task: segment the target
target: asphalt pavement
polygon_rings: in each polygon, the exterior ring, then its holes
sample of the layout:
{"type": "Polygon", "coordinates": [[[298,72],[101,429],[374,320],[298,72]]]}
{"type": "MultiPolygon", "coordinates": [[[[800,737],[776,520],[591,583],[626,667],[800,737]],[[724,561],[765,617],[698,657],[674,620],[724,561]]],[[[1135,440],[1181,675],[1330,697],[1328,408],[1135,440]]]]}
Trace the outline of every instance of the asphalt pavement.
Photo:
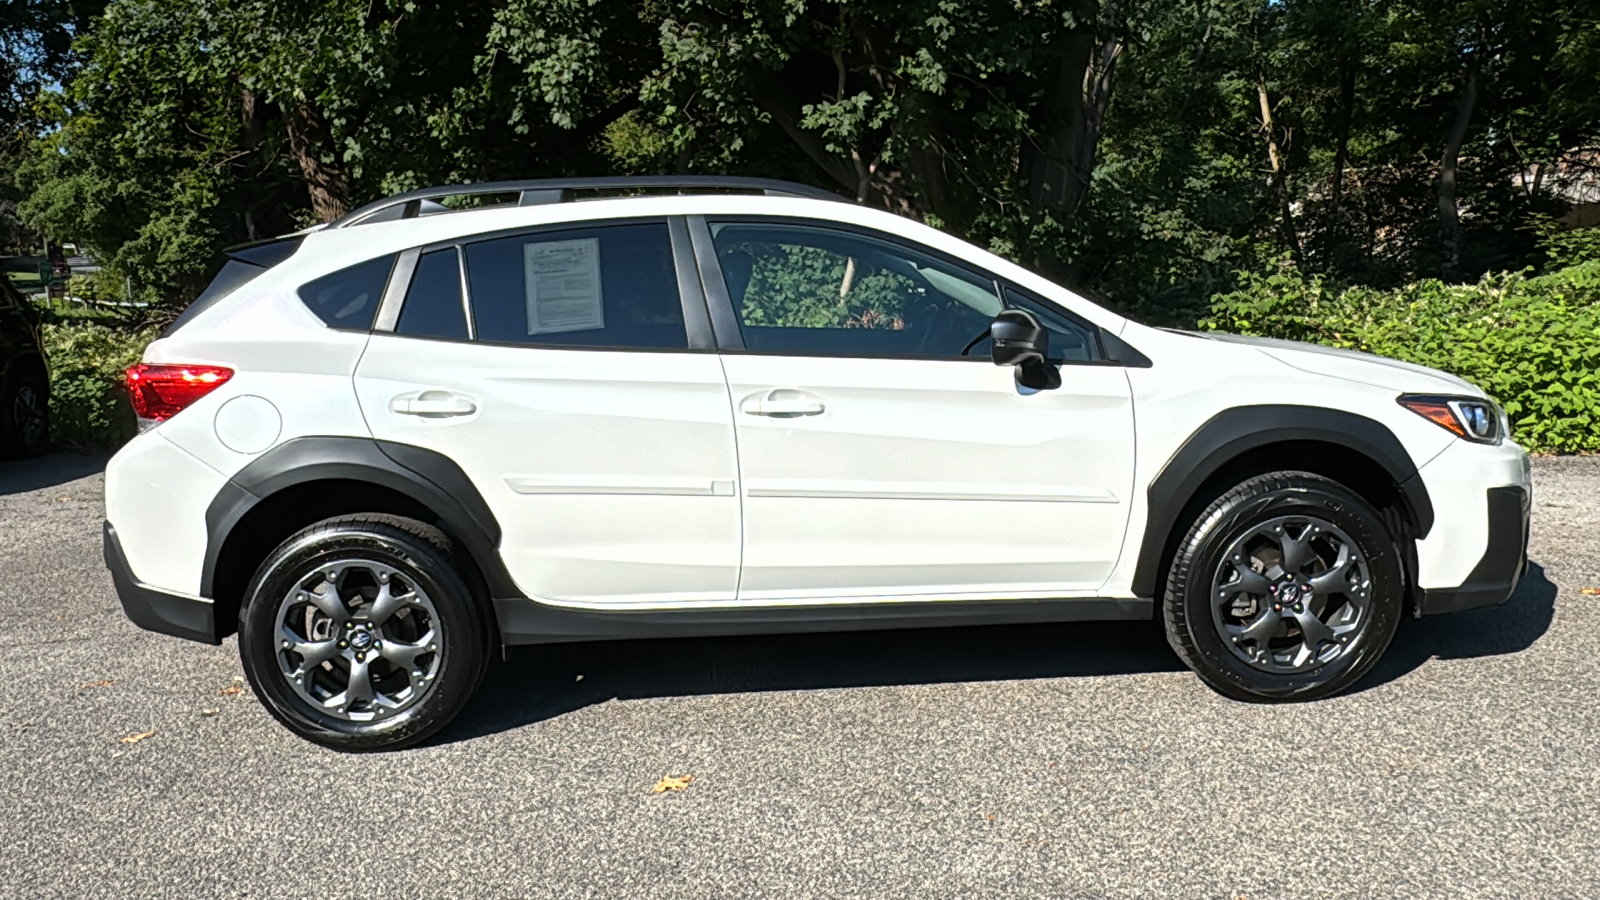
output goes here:
{"type": "Polygon", "coordinates": [[[520,652],[496,668],[463,717],[426,746],[384,755],[344,755],[316,748],[274,724],[243,684],[234,640],[214,648],[142,632],[124,619],[100,560],[101,460],[65,453],[0,467],[0,897],[1161,897],[1600,897],[1600,599],[1580,589],[1600,586],[1600,458],[1537,460],[1531,574],[1503,607],[1405,623],[1381,667],[1348,694],[1315,704],[1264,707],[1224,700],[1181,669],[1154,625],[1120,623],[590,644],[520,652]],[[684,791],[651,793],[660,778],[693,775],[684,791]]]}

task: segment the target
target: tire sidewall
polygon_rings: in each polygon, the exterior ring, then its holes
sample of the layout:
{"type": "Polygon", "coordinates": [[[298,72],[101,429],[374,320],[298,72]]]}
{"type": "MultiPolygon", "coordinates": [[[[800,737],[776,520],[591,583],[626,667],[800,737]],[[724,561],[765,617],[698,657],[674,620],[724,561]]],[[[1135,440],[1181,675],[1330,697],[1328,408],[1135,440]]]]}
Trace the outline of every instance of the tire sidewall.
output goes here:
{"type": "Polygon", "coordinates": [[[1294,699],[1333,694],[1361,677],[1386,650],[1396,630],[1404,608],[1404,582],[1397,548],[1386,527],[1364,502],[1330,483],[1278,488],[1217,508],[1194,528],[1185,544],[1189,561],[1179,598],[1198,665],[1213,686],[1239,699],[1294,699]],[[1311,516],[1329,521],[1350,536],[1366,559],[1372,586],[1369,619],[1352,646],[1329,663],[1302,673],[1276,674],[1259,670],[1235,656],[1216,629],[1211,611],[1213,578],[1233,540],[1261,522],[1284,516],[1311,516]]]}
{"type": "Polygon", "coordinates": [[[265,561],[249,585],[239,627],[240,650],[245,672],[259,699],[279,721],[310,740],[341,750],[377,749],[415,743],[444,726],[465,703],[481,676],[486,656],[479,617],[475,616],[471,594],[458,574],[421,542],[364,528],[332,528],[290,539],[265,561]],[[277,665],[277,618],[280,601],[309,573],[332,559],[361,559],[392,565],[417,581],[432,599],[439,618],[440,665],[435,685],[425,699],[388,719],[369,723],[348,721],[322,713],[295,692],[277,665]]]}
{"type": "Polygon", "coordinates": [[[50,427],[48,382],[40,373],[28,366],[5,378],[0,390],[0,449],[11,455],[24,458],[38,455],[48,448],[50,427]],[[24,444],[20,422],[16,418],[16,399],[24,386],[32,386],[43,405],[44,431],[39,441],[34,444],[24,444]]]}

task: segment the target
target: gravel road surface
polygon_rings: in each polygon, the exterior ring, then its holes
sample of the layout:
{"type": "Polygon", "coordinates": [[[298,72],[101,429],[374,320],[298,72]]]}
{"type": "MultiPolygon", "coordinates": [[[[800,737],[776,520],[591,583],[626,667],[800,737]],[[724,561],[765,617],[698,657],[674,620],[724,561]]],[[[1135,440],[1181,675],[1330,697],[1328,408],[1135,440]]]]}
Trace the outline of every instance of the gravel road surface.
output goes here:
{"type": "Polygon", "coordinates": [[[1256,706],[1221,699],[1180,668],[1154,625],[1114,624],[573,645],[512,655],[453,726],[427,746],[388,755],[342,756],[300,741],[272,722],[242,684],[234,640],[214,648],[142,632],[124,619],[100,560],[101,462],[68,453],[0,466],[0,895],[11,897],[974,897],[1600,897],[1600,598],[1580,591],[1600,584],[1600,459],[1537,460],[1531,573],[1505,606],[1405,624],[1381,667],[1348,695],[1310,705],[1256,706]],[[658,778],[693,774],[683,792],[651,794],[658,778]]]}

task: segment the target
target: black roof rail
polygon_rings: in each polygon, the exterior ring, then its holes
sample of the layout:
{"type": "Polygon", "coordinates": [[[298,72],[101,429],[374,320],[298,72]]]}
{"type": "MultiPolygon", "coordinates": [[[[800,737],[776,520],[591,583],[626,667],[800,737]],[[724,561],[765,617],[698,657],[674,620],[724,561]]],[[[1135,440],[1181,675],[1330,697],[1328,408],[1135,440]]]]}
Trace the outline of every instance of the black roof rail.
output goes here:
{"type": "Polygon", "coordinates": [[[453,197],[517,194],[519,207],[572,201],[577,191],[606,190],[629,191],[637,190],[661,193],[714,193],[728,191],[758,192],[768,196],[800,197],[848,202],[847,198],[821,188],[780,180],[750,177],[698,176],[624,176],[620,177],[567,178],[489,182],[424,188],[395,195],[360,207],[329,223],[327,228],[339,228],[368,223],[413,218],[424,212],[439,212],[437,200],[453,197]]]}

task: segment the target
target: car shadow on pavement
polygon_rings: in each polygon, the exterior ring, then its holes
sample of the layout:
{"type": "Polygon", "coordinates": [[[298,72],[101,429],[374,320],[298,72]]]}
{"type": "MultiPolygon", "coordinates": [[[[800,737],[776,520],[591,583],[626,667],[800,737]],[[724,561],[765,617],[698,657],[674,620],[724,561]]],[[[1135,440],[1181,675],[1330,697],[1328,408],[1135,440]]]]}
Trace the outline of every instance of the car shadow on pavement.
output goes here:
{"type": "Polygon", "coordinates": [[[1547,577],[1542,566],[1532,563],[1512,596],[1500,605],[1450,614],[1403,620],[1392,644],[1377,666],[1350,691],[1358,692],[1385,684],[1409,673],[1432,659],[1463,659],[1510,654],[1528,649],[1548,630],[1552,621],[1557,588],[1547,577]]]}
{"type": "MultiPolygon", "coordinates": [[[[1031,679],[1183,671],[1183,666],[1167,645],[1158,622],[1107,622],[931,629],[823,634],[591,642],[518,648],[499,663],[458,719],[429,744],[447,744],[513,729],[611,700],[735,693],[1031,679]]],[[[1516,653],[1531,646],[1551,625],[1556,588],[1538,564],[1532,565],[1513,597],[1501,606],[1417,620],[1406,619],[1381,663],[1352,690],[1362,691],[1396,680],[1434,658],[1456,659],[1516,653]]]]}
{"type": "Polygon", "coordinates": [[[460,717],[432,743],[450,743],[519,727],[611,700],[732,693],[1014,680],[1078,676],[1181,671],[1183,666],[1170,650],[1158,625],[1152,622],[1105,622],[1010,626],[991,626],[821,634],[617,641],[518,648],[493,671],[460,717]]]}
{"type": "Polygon", "coordinates": [[[57,486],[102,472],[106,465],[106,457],[91,453],[68,451],[58,451],[33,459],[0,461],[0,496],[24,493],[57,486]]]}

